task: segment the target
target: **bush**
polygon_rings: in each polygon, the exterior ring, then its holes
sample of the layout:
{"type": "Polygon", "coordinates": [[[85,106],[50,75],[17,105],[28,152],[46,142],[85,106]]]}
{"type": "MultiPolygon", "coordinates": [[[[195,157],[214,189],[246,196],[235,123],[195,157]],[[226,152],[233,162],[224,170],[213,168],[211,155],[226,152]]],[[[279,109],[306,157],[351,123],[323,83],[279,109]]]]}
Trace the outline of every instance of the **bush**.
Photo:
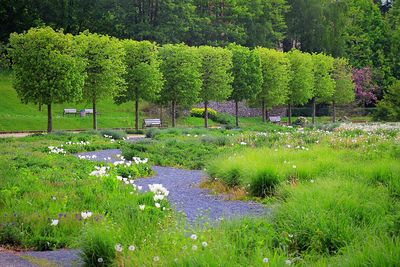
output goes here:
{"type": "Polygon", "coordinates": [[[264,169],[262,170],[257,172],[251,180],[250,187],[250,192],[253,196],[260,197],[264,197],[273,195],[275,191],[276,186],[280,183],[281,180],[279,176],[275,171],[268,169],[264,169]]]}
{"type": "MultiPolygon", "coordinates": [[[[190,116],[195,117],[204,118],[205,109],[203,108],[192,108],[190,112],[190,116]]],[[[217,117],[217,112],[214,110],[210,108],[208,108],[208,118],[214,121],[216,121],[217,117]]]]}
{"type": "Polygon", "coordinates": [[[147,130],[145,134],[146,138],[153,138],[160,133],[160,130],[157,128],[151,128],[147,130]]]}
{"type": "Polygon", "coordinates": [[[125,138],[126,138],[126,133],[123,131],[107,130],[102,130],[99,132],[101,136],[108,135],[108,136],[112,136],[113,139],[118,140],[125,138]]]}
{"type": "Polygon", "coordinates": [[[384,94],[384,99],[380,101],[377,105],[377,109],[375,115],[374,113],[374,118],[377,120],[392,121],[400,121],[400,79],[393,84],[393,85],[389,87],[385,95],[384,94]]]}
{"type": "Polygon", "coordinates": [[[309,123],[308,119],[305,117],[298,117],[293,123],[293,125],[299,126],[303,127],[309,123]]]}

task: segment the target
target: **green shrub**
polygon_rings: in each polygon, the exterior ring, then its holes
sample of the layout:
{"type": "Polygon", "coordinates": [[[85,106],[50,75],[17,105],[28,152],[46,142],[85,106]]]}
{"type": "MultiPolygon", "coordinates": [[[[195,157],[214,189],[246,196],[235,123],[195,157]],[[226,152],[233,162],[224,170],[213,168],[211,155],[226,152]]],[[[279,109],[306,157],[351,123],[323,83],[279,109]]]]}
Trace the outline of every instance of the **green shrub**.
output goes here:
{"type": "Polygon", "coordinates": [[[112,138],[116,140],[120,140],[124,138],[126,138],[126,133],[124,131],[108,130],[102,130],[99,132],[101,136],[108,135],[108,136],[112,136],[112,138]]]}
{"type": "Polygon", "coordinates": [[[262,169],[254,174],[251,180],[249,191],[250,191],[251,195],[258,197],[264,197],[273,195],[275,191],[276,186],[280,183],[281,179],[279,175],[274,171],[270,169],[262,169]]]}
{"type": "Polygon", "coordinates": [[[22,241],[23,235],[19,228],[14,225],[14,223],[2,223],[2,226],[0,226],[0,245],[6,245],[17,246],[21,245],[22,241]]]}
{"type": "MultiPolygon", "coordinates": [[[[190,116],[195,117],[204,118],[205,108],[192,108],[190,112],[190,116]]],[[[214,110],[210,108],[208,108],[208,118],[214,121],[216,121],[217,117],[217,112],[214,110]]]]}
{"type": "Polygon", "coordinates": [[[374,112],[374,117],[376,120],[393,121],[400,121],[400,80],[399,80],[395,82],[395,83],[388,87],[383,99],[377,104],[377,109],[375,113],[374,112]]]}
{"type": "Polygon", "coordinates": [[[145,131],[147,132],[145,134],[146,138],[153,138],[157,136],[161,132],[160,129],[156,128],[151,128],[145,131]]]}
{"type": "Polygon", "coordinates": [[[229,138],[225,136],[205,136],[200,138],[201,142],[205,144],[213,144],[219,146],[227,146],[225,145],[229,144],[229,138]]]}

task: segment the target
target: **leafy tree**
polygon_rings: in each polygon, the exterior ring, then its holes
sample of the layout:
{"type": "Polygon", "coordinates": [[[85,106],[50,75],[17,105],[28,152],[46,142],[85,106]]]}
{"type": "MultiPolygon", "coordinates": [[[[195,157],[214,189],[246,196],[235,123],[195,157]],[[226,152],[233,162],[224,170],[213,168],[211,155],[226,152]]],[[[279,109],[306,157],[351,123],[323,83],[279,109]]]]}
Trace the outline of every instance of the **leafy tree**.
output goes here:
{"type": "Polygon", "coordinates": [[[229,50],[221,48],[206,46],[202,46],[198,48],[201,58],[201,72],[202,84],[199,97],[203,100],[205,110],[204,114],[205,124],[205,128],[208,128],[208,104],[210,100],[221,101],[227,99],[230,95],[232,91],[231,85],[233,78],[231,73],[232,65],[232,54],[229,50]]]}
{"type": "Polygon", "coordinates": [[[11,34],[10,41],[11,47],[9,51],[13,62],[13,68],[15,77],[14,82],[14,86],[23,103],[29,103],[42,104],[47,105],[48,111],[48,122],[47,131],[52,132],[52,104],[69,102],[79,100],[82,95],[82,88],[84,84],[85,75],[84,73],[85,65],[82,59],[77,56],[77,47],[71,35],[65,35],[60,31],[55,31],[49,27],[43,28],[32,28],[28,32],[20,34],[11,34]]]}
{"type": "Polygon", "coordinates": [[[125,50],[125,57],[124,61],[127,71],[124,77],[127,84],[126,90],[122,91],[115,99],[118,104],[130,101],[134,101],[135,105],[135,129],[139,130],[139,100],[142,99],[149,101],[153,101],[157,99],[163,84],[163,80],[162,75],[159,69],[160,62],[157,55],[158,51],[156,45],[148,41],[142,41],[140,42],[128,39],[121,41],[125,50]]]}
{"type": "Polygon", "coordinates": [[[389,47],[389,51],[387,57],[391,69],[391,73],[395,79],[400,80],[400,56],[399,58],[400,52],[400,1],[398,0],[393,2],[393,6],[389,11],[386,18],[386,24],[388,28],[388,43],[387,47],[389,47]]]}
{"type": "Polygon", "coordinates": [[[253,49],[253,51],[246,47],[234,44],[230,44],[228,48],[232,53],[232,61],[233,65],[232,70],[233,79],[232,86],[233,90],[230,99],[234,100],[235,106],[236,126],[239,126],[238,106],[238,102],[255,98],[261,89],[262,79],[262,75],[260,58],[258,54],[253,49]]]}
{"type": "Polygon", "coordinates": [[[262,109],[262,118],[265,123],[266,120],[268,109],[272,107],[278,105],[283,104],[287,101],[289,87],[289,83],[291,76],[290,66],[290,62],[284,53],[275,50],[264,48],[257,48],[256,50],[260,57],[263,81],[262,83],[261,90],[257,96],[257,100],[261,101],[262,109]]]}
{"type": "Polygon", "coordinates": [[[336,122],[336,104],[346,104],[352,102],[355,98],[355,93],[354,89],[355,87],[353,83],[352,76],[352,69],[347,59],[341,58],[336,58],[334,62],[333,78],[335,81],[335,87],[334,92],[332,96],[333,118],[333,122],[336,122]]]}
{"type": "Polygon", "coordinates": [[[118,39],[103,35],[95,34],[85,31],[76,37],[77,41],[82,48],[83,54],[87,64],[86,69],[87,76],[83,90],[83,98],[92,103],[93,111],[93,129],[97,130],[97,101],[104,98],[113,97],[125,88],[125,82],[122,76],[126,73],[124,61],[125,52],[121,43],[118,39]]]}
{"type": "Polygon", "coordinates": [[[327,102],[333,94],[335,89],[335,81],[332,77],[332,73],[334,68],[334,58],[321,53],[317,54],[313,54],[312,56],[314,63],[314,91],[312,101],[312,123],[315,124],[316,106],[316,102],[327,102]]]}
{"type": "Polygon", "coordinates": [[[377,105],[377,111],[374,115],[375,118],[380,120],[391,121],[400,121],[400,80],[398,80],[390,86],[388,88],[384,97],[377,105]]]}
{"type": "Polygon", "coordinates": [[[168,44],[160,48],[160,56],[162,60],[160,68],[165,80],[164,86],[161,92],[161,103],[170,102],[172,114],[172,126],[176,127],[176,109],[177,105],[181,105],[185,107],[188,107],[195,103],[198,99],[200,90],[202,85],[201,72],[201,58],[196,48],[180,44],[174,45],[168,44]]]}
{"type": "Polygon", "coordinates": [[[291,78],[289,82],[289,87],[287,103],[288,105],[288,114],[289,124],[291,124],[291,110],[292,106],[297,105],[303,105],[309,101],[312,98],[315,84],[314,83],[314,65],[313,60],[311,55],[307,53],[303,53],[298,50],[293,50],[287,53],[290,62],[291,74],[291,78]]]}

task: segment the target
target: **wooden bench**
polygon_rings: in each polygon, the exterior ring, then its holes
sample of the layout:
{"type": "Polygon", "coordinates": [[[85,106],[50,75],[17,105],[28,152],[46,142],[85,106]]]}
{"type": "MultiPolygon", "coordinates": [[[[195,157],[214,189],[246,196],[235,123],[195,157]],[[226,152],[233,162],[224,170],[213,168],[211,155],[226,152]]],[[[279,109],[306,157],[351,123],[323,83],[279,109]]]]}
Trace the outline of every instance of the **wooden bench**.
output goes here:
{"type": "Polygon", "coordinates": [[[279,116],[269,116],[269,121],[273,123],[280,123],[281,121],[281,117],[279,116]]]}
{"type": "Polygon", "coordinates": [[[144,119],[143,126],[143,128],[150,127],[161,127],[162,125],[161,120],[159,119],[144,119]]]}
{"type": "Polygon", "coordinates": [[[63,116],[69,114],[74,114],[76,117],[77,113],[77,110],[75,109],[64,109],[63,114],[63,116]]]}

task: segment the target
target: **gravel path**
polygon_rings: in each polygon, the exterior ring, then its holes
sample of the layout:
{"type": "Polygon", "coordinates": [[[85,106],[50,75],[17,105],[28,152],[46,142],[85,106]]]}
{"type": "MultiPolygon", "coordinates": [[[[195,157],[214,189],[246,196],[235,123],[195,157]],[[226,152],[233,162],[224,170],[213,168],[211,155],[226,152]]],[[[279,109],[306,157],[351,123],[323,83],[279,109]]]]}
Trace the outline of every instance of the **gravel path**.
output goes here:
{"type": "MultiPolygon", "coordinates": [[[[148,190],[148,185],[155,183],[163,184],[170,192],[168,199],[176,208],[179,211],[183,211],[190,223],[199,219],[203,220],[207,217],[213,221],[225,218],[231,218],[247,216],[257,216],[267,214],[269,210],[257,203],[249,201],[233,201],[225,200],[223,196],[211,194],[208,190],[202,189],[198,186],[205,174],[201,171],[195,170],[185,170],[167,167],[152,166],[156,173],[155,177],[137,179],[135,182],[136,185],[143,186],[143,190],[148,190]]],[[[115,156],[121,154],[121,151],[117,149],[111,149],[92,152],[88,152],[77,154],[84,156],[97,156],[91,160],[103,162],[113,162],[119,159],[115,156]]]]}

